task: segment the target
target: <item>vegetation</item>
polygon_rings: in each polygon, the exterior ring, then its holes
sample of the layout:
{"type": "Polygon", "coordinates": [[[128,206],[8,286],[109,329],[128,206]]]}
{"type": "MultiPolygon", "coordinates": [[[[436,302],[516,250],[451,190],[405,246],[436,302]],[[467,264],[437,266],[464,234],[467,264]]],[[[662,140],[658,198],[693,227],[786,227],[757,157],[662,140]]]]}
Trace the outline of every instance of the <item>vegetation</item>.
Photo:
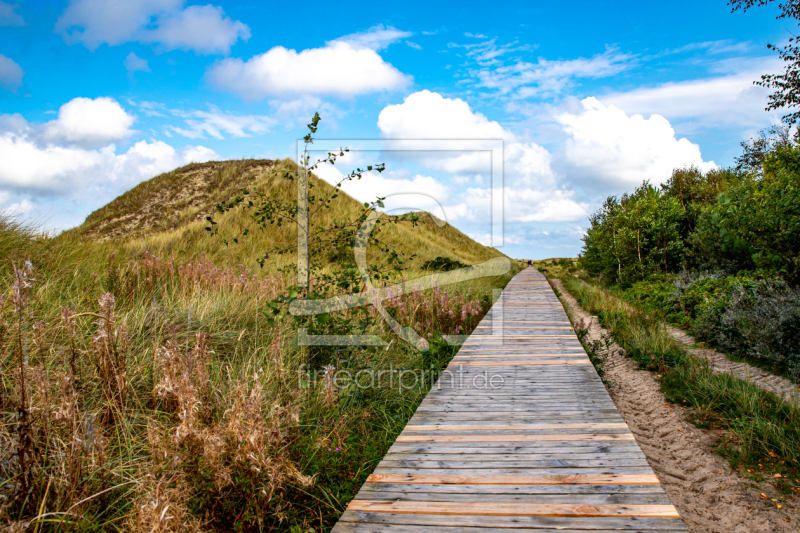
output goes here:
{"type": "Polygon", "coordinates": [[[693,333],[697,338],[736,355],[750,359],[797,378],[800,373],[800,351],[793,340],[800,336],[800,240],[796,238],[800,225],[800,145],[786,127],[772,127],[744,145],[736,168],[710,171],[704,174],[694,168],[675,169],[670,180],[660,188],[645,183],[632,194],[608,198],[601,209],[592,216],[579,264],[602,284],[622,290],[625,298],[693,333]]]}
{"type": "Polygon", "coordinates": [[[575,297],[583,308],[597,317],[627,356],[633,358],[640,366],[658,373],[663,391],[669,401],[692,407],[691,415],[699,426],[727,429],[727,437],[720,445],[720,452],[731,460],[734,466],[765,466],[771,473],[781,473],[792,476],[777,478],[784,488],[789,488],[800,464],[800,409],[753,384],[729,374],[713,372],[707,362],[687,354],[654,315],[641,312],[611,295],[604,289],[584,282],[572,276],[564,276],[563,286],[575,297]]]}
{"type": "Polygon", "coordinates": [[[728,436],[720,444],[720,451],[735,465],[769,465],[773,472],[791,472],[794,478],[800,463],[800,409],[736,376],[712,371],[706,361],[689,355],[667,330],[665,321],[686,329],[699,340],[797,379],[800,375],[800,286],[800,240],[796,239],[800,223],[800,138],[785,126],[773,126],[742,145],[743,151],[734,168],[713,170],[704,173],[695,168],[675,169],[670,179],[660,188],[645,182],[632,193],[610,198],[592,215],[577,268],[554,262],[542,269],[559,278],[584,309],[596,316],[621,348],[643,368],[657,373],[667,400],[692,407],[691,414],[699,425],[723,428],[728,436]]]}
{"type": "Polygon", "coordinates": [[[466,265],[460,261],[451,259],[448,257],[439,256],[434,259],[426,261],[421,267],[426,270],[443,271],[447,271],[454,270],[465,267],[466,265]]]}
{"type": "MultiPolygon", "coordinates": [[[[797,108],[800,103],[800,44],[797,37],[791,37],[786,45],[780,48],[771,44],[767,45],[768,49],[778,50],[779,57],[786,63],[784,74],[771,75],[773,74],[762,75],[761,80],[753,83],[761,86],[770,88],[776,91],[769,96],[769,102],[766,110],[778,110],[786,107],[790,109],[797,108]]],[[[796,0],[785,0],[778,4],[781,13],[775,18],[779,19],[800,21],[800,3],[796,0]]],[[[755,6],[766,6],[774,0],[729,0],[728,4],[732,7],[732,11],[740,10],[745,11],[755,6]]],[[[783,116],[783,121],[788,124],[795,124],[800,118],[800,112],[796,111],[783,116]]]]}
{"type": "MultiPolygon", "coordinates": [[[[82,227],[52,239],[3,219],[0,223],[0,274],[4,288],[0,302],[0,524],[13,530],[63,531],[327,531],[396,437],[456,348],[443,341],[443,335],[469,333],[488,309],[492,288],[503,287],[514,273],[406,295],[390,294],[384,305],[400,324],[416,328],[428,341],[430,349],[422,352],[395,338],[375,310],[338,312],[340,324],[367,316],[366,332],[392,340],[386,347],[334,346],[321,350],[297,344],[295,322],[266,310],[297,282],[283,267],[291,260],[269,256],[261,269],[256,259],[295,234],[285,228],[257,232],[227,247],[204,234],[210,208],[236,192],[243,180],[272,185],[288,204],[297,194],[278,169],[297,170],[288,163],[242,162],[185,167],[144,184],[92,215],[82,227]],[[189,199],[135,225],[136,212],[155,213],[171,183],[186,186],[181,173],[221,176],[213,189],[185,187],[189,199]]],[[[423,263],[442,255],[472,264],[500,255],[447,226],[440,227],[422,216],[413,233],[401,225],[387,224],[381,235],[400,255],[415,250],[420,256],[408,262],[405,276],[417,276],[423,263]]],[[[231,242],[250,222],[245,211],[231,210],[218,216],[219,234],[231,242]]],[[[340,192],[325,216],[334,221],[358,216],[358,203],[340,192]]],[[[321,253],[317,272],[324,276],[341,265],[340,259],[321,253]]],[[[334,188],[310,176],[310,182],[325,192],[334,188]]]]}

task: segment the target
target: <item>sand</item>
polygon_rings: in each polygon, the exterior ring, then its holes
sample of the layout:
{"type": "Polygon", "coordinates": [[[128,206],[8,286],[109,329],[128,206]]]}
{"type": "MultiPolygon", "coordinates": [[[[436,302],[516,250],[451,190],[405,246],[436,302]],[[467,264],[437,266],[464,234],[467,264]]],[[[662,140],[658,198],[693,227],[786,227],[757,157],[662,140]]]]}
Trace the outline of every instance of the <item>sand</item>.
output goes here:
{"type": "MultiPolygon", "coordinates": [[[[667,404],[656,377],[648,371],[639,370],[635,362],[619,353],[619,348],[615,343],[605,355],[605,381],[610,394],[618,409],[635,436],[650,465],[658,476],[671,500],[683,518],[690,532],[748,533],[800,531],[800,514],[797,500],[780,494],[767,482],[759,483],[739,477],[725,460],[713,452],[719,433],[700,430],[686,420],[685,411],[678,406],[667,404]],[[767,494],[767,499],[762,499],[761,493],[767,494]]],[[[552,280],[553,286],[559,290],[563,302],[573,320],[591,321],[588,336],[589,341],[601,338],[606,332],[590,314],[583,310],[561,284],[560,280],[552,280]]]]}

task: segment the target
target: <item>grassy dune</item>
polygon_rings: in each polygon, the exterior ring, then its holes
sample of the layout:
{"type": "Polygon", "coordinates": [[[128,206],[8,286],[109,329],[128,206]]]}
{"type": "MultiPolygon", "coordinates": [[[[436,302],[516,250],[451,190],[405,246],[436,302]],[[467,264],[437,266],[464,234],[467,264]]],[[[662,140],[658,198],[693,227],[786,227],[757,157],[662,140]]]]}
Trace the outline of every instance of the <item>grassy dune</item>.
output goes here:
{"type": "MultiPolygon", "coordinates": [[[[88,216],[86,222],[67,235],[103,241],[113,239],[122,244],[125,250],[138,254],[147,251],[160,256],[198,257],[202,254],[219,265],[258,268],[256,259],[278,244],[290,244],[296,241],[296,229],[290,225],[270,226],[268,231],[256,231],[236,245],[222,246],[219,239],[208,239],[206,215],[215,215],[216,204],[236,196],[243,189],[263,191],[291,203],[296,197],[296,182],[283,178],[281,168],[296,172],[296,164],[289,159],[280,161],[248,160],[192,164],[144,182],[88,216]]],[[[384,216],[378,227],[382,238],[405,256],[418,255],[407,264],[409,274],[417,274],[425,261],[442,255],[469,265],[504,255],[496,249],[479,244],[449,224],[440,225],[433,217],[423,213],[416,228],[407,223],[393,224],[389,222],[394,217],[384,216]]],[[[329,227],[332,222],[351,218],[362,204],[340,191],[329,209],[323,211],[312,221],[315,227],[329,227]]],[[[239,210],[214,217],[220,228],[220,237],[231,239],[242,231],[250,221],[246,212],[239,210]]],[[[331,192],[333,186],[311,174],[309,194],[321,196],[331,192]]],[[[292,260],[284,256],[272,258],[265,266],[269,272],[292,260]]]]}
{"type": "MultiPolygon", "coordinates": [[[[268,328],[263,316],[265,303],[280,294],[288,280],[276,274],[277,261],[258,269],[251,257],[268,245],[295,237],[289,228],[255,235],[241,245],[226,247],[205,235],[204,212],[253,179],[274,191],[278,187],[264,171],[268,163],[246,161],[188,166],[143,184],[91,215],[81,227],[52,239],[3,219],[0,223],[0,273],[3,285],[0,318],[0,525],[34,531],[320,531],[329,529],[409,418],[439,372],[456,351],[440,340],[443,334],[470,332],[489,307],[491,289],[505,286],[511,275],[482,279],[388,302],[389,311],[404,325],[413,326],[431,341],[431,350],[421,353],[398,339],[378,320],[370,331],[392,341],[382,348],[297,346],[293,322],[285,319],[268,328]]],[[[404,251],[418,253],[406,275],[413,277],[423,261],[443,255],[470,265],[500,255],[447,226],[441,228],[423,221],[418,227],[385,225],[385,235],[404,251]]],[[[343,196],[331,216],[346,216],[354,201],[343,196]]],[[[228,213],[225,228],[244,220],[239,213],[228,213]]]]}

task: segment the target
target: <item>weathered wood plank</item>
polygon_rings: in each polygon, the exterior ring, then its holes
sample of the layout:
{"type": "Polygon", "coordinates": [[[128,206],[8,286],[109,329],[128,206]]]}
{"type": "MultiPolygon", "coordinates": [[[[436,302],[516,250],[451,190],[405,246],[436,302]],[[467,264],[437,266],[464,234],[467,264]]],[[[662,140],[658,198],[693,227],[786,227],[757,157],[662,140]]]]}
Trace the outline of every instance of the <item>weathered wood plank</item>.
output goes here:
{"type": "Polygon", "coordinates": [[[427,484],[480,484],[503,485],[507,484],[518,485],[545,485],[562,484],[566,485],[587,484],[660,484],[656,474],[637,474],[633,475],[617,474],[569,475],[452,475],[378,474],[372,474],[367,478],[367,483],[404,483],[427,484]]]}
{"type": "Polygon", "coordinates": [[[678,513],[672,505],[635,504],[630,505],[610,504],[565,504],[543,503],[539,504],[525,503],[504,503],[418,502],[371,500],[353,500],[346,508],[351,511],[378,512],[430,515],[489,516],[536,516],[559,517],[644,517],[679,518],[678,513]]]}
{"type": "MultiPolygon", "coordinates": [[[[674,518],[625,517],[584,518],[580,517],[493,517],[418,515],[388,513],[370,513],[358,511],[346,511],[339,522],[359,522],[373,524],[426,525],[431,532],[433,527],[451,526],[460,528],[482,526],[487,527],[520,529],[529,528],[538,530],[549,528],[555,533],[556,529],[590,530],[594,532],[600,530],[669,531],[686,531],[681,520],[674,518]]],[[[380,531],[395,530],[393,529],[380,529],[380,531]]]]}
{"type": "Polygon", "coordinates": [[[407,425],[334,527],[333,533],[389,531],[397,533],[439,532],[496,533],[503,531],[534,531],[541,533],[590,531],[598,533],[622,530],[673,532],[686,530],[629,429],[620,416],[547,281],[536,271],[530,268],[516,276],[440,376],[407,425]]]}

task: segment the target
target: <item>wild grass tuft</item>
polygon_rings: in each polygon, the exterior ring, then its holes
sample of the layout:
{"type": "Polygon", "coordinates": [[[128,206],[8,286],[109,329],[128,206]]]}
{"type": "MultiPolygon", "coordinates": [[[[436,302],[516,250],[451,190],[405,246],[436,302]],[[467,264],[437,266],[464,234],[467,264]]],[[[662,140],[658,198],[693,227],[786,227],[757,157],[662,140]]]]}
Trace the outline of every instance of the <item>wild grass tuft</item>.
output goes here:
{"type": "Polygon", "coordinates": [[[772,471],[796,473],[800,465],[800,408],[753,384],[728,373],[719,373],[712,370],[707,362],[685,352],[656,317],[638,310],[619,300],[601,288],[571,277],[564,277],[564,286],[578,301],[583,308],[599,317],[600,321],[626,353],[643,367],[662,374],[661,387],[668,400],[693,408],[692,415],[701,426],[725,428],[730,436],[722,444],[719,451],[735,465],[751,466],[768,464],[772,471]]]}
{"type": "MultiPolygon", "coordinates": [[[[317,363],[306,348],[297,345],[292,327],[285,321],[269,327],[263,317],[264,304],[281,292],[287,280],[233,265],[216,263],[207,256],[157,255],[109,241],[88,247],[82,237],[71,234],[45,239],[26,229],[7,225],[0,229],[0,281],[4,297],[0,321],[0,525],[42,531],[231,531],[325,530],[332,525],[396,437],[430,387],[430,380],[383,381],[365,387],[341,378],[345,373],[436,370],[445,366],[456,350],[441,340],[442,334],[468,333],[486,310],[490,289],[506,285],[510,275],[430,291],[426,297],[410,295],[387,302],[390,312],[405,326],[417,327],[431,340],[432,350],[419,353],[396,339],[384,348],[331,347],[317,363]]],[[[390,339],[386,327],[372,331],[390,339]]]]}

